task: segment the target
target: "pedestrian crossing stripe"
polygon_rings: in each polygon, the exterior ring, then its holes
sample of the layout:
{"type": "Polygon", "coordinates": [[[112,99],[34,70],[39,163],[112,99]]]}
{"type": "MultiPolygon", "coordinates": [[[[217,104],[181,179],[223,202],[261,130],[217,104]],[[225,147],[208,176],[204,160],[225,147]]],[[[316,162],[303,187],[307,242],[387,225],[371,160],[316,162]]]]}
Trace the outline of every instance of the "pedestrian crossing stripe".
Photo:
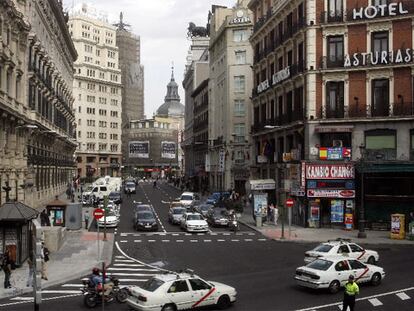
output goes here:
{"type": "Polygon", "coordinates": [[[373,299],[368,299],[369,302],[375,307],[383,305],[383,304],[380,300],[376,298],[371,298],[373,299]]]}
{"type": "Polygon", "coordinates": [[[199,233],[177,232],[149,232],[147,233],[143,232],[139,233],[129,232],[120,233],[121,238],[122,237],[126,237],[130,236],[139,237],[148,236],[146,237],[153,236],[165,236],[169,235],[176,236],[184,235],[189,236],[201,236],[210,235],[214,236],[221,235],[227,236],[234,235],[240,236],[245,235],[253,236],[257,234],[258,233],[251,232],[245,231],[247,232],[239,232],[235,233],[225,232],[217,232],[199,233]]]}
{"type": "Polygon", "coordinates": [[[405,293],[406,292],[403,292],[395,294],[402,300],[407,300],[412,298],[405,293]]]}

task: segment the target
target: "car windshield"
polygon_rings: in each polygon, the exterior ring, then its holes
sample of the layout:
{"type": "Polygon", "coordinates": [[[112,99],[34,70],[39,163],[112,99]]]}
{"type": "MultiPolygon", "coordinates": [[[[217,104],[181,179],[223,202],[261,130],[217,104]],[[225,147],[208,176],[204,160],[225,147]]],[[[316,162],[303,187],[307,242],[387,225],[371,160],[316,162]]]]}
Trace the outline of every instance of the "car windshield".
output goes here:
{"type": "Polygon", "coordinates": [[[320,252],[324,252],[326,253],[330,251],[333,247],[332,245],[326,244],[321,244],[319,245],[313,249],[313,251],[320,252]]]}
{"type": "Polygon", "coordinates": [[[183,214],[186,210],[187,209],[177,208],[175,209],[173,209],[173,214],[183,214]]]}
{"type": "Polygon", "coordinates": [[[333,263],[332,261],[322,259],[318,259],[308,264],[307,267],[310,268],[318,270],[327,271],[329,268],[333,263]]]}
{"type": "MultiPolygon", "coordinates": [[[[106,217],[115,216],[114,212],[113,211],[109,211],[106,213],[106,217]]],[[[103,220],[103,217],[100,219],[103,220]]]]}
{"type": "Polygon", "coordinates": [[[154,219],[154,217],[152,213],[146,212],[141,212],[140,214],[139,212],[137,218],[140,219],[154,219]]]}
{"type": "Polygon", "coordinates": [[[193,199],[191,195],[182,195],[180,199],[181,200],[186,200],[186,201],[190,200],[191,201],[193,199]]]}
{"type": "Polygon", "coordinates": [[[134,208],[138,211],[150,211],[151,209],[151,207],[147,205],[138,205],[134,208]]]}
{"type": "Polygon", "coordinates": [[[129,183],[126,183],[126,187],[135,187],[135,183],[131,182],[127,182],[129,183]]]}
{"type": "Polygon", "coordinates": [[[121,195],[119,193],[115,192],[111,192],[109,195],[109,197],[118,197],[121,195]]]}
{"type": "Polygon", "coordinates": [[[187,220],[202,220],[203,218],[202,219],[201,215],[194,214],[192,215],[188,215],[187,220]]]}
{"type": "Polygon", "coordinates": [[[159,288],[160,286],[164,284],[164,281],[161,280],[156,278],[152,278],[148,280],[140,287],[143,289],[147,291],[153,292],[159,288]]]}

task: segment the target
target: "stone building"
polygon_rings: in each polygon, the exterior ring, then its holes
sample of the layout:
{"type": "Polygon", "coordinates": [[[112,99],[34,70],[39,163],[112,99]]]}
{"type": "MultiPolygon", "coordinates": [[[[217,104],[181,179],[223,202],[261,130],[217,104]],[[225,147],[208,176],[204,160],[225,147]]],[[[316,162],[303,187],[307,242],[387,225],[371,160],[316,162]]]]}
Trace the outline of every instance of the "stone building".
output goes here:
{"type": "Polygon", "coordinates": [[[119,68],[119,50],[116,44],[116,28],[109,24],[105,16],[96,14],[93,8],[83,4],[80,8],[76,8],[72,11],[69,22],[69,29],[79,56],[74,65],[75,69],[75,78],[73,84],[73,90],[75,98],[75,112],[77,123],[76,131],[78,143],[78,147],[76,151],[78,169],[77,174],[82,177],[117,176],[121,174],[121,153],[122,95],[121,72],[119,68]]]}
{"type": "Polygon", "coordinates": [[[209,119],[209,134],[210,190],[222,190],[235,189],[240,193],[245,193],[245,184],[249,177],[249,163],[250,153],[249,146],[250,142],[249,127],[251,120],[251,115],[249,107],[252,84],[252,75],[251,68],[253,56],[249,38],[252,31],[252,14],[247,8],[247,1],[238,1],[234,8],[213,7],[210,23],[209,68],[209,119]]]}
{"type": "MultiPolygon", "coordinates": [[[[261,177],[275,178],[280,188],[278,202],[282,205],[286,196],[295,196],[293,219],[295,223],[313,227],[354,226],[374,228],[390,226],[390,214],[399,212],[406,214],[412,210],[414,176],[413,139],[414,135],[413,82],[412,68],[414,63],[412,22],[414,11],[412,1],[280,1],[276,2],[252,0],[249,5],[255,16],[255,31],[251,39],[255,52],[254,126],[257,146],[264,139],[275,142],[265,156],[275,159],[273,163],[259,163],[261,177]]],[[[257,147],[256,159],[261,156],[257,147]]]]}
{"type": "Polygon", "coordinates": [[[27,13],[31,28],[28,50],[28,98],[31,122],[38,127],[30,138],[28,144],[28,160],[29,174],[31,173],[35,191],[32,191],[34,204],[36,207],[43,206],[57,195],[62,193],[66,188],[67,184],[75,174],[74,153],[76,146],[74,129],[75,121],[73,110],[73,104],[74,100],[72,91],[73,77],[73,65],[77,55],[67,27],[68,16],[64,14],[61,1],[51,0],[47,1],[28,1],[27,13]]]}

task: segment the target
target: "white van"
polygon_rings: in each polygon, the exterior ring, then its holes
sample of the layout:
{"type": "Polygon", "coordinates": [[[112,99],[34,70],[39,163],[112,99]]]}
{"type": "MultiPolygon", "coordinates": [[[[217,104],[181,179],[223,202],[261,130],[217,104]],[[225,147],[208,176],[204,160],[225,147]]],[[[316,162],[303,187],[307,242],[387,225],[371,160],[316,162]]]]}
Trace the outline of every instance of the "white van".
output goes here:
{"type": "Polygon", "coordinates": [[[94,185],[96,186],[92,186],[91,190],[89,192],[85,192],[84,195],[90,198],[90,197],[94,197],[93,196],[98,199],[102,199],[105,197],[103,196],[108,196],[111,191],[111,189],[106,185],[94,185]]]}

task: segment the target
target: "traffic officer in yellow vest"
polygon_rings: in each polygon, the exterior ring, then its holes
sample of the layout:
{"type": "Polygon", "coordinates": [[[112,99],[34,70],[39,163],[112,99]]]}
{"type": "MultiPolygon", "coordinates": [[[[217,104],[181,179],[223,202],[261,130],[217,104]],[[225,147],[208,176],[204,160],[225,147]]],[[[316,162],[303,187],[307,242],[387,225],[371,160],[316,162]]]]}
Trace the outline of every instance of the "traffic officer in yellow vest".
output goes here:
{"type": "Polygon", "coordinates": [[[348,281],[345,286],[344,298],[343,303],[343,307],[342,311],[347,311],[349,305],[349,307],[350,311],[354,311],[355,301],[355,296],[360,293],[359,292],[359,287],[355,281],[354,283],[354,276],[350,275],[348,279],[348,281]]]}

